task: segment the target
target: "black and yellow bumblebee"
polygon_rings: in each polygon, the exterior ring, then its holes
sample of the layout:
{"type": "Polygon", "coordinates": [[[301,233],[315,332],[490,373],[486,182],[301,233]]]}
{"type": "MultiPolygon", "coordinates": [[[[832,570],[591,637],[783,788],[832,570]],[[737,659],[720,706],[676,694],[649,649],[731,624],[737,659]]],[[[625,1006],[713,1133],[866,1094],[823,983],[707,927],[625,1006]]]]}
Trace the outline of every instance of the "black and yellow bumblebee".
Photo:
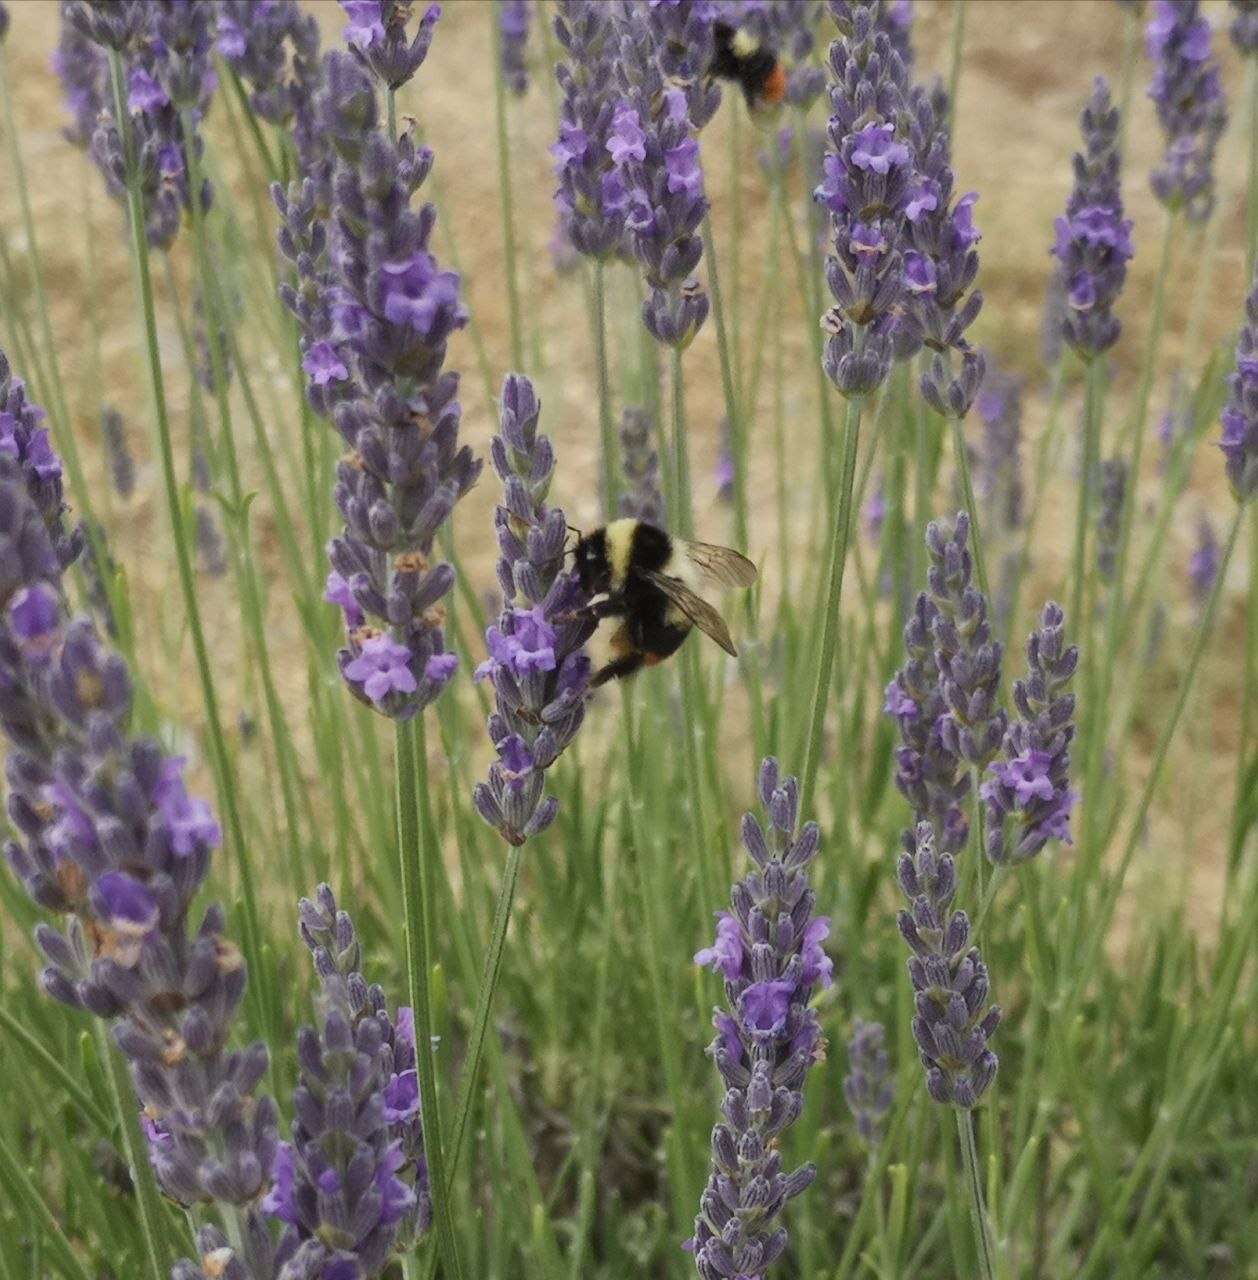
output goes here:
{"type": "Polygon", "coordinates": [[[595,673],[590,683],[596,687],[616,678],[628,677],[644,666],[653,666],[675,653],[696,625],[733,657],[738,655],[727,626],[719,612],[698,593],[706,586],[749,588],[757,578],[756,566],[734,549],[674,537],[652,524],[624,517],[579,537],[575,549],[575,567],[584,591],[591,597],[586,614],[595,619],[620,620],[608,639],[610,658],[595,673]]]}
{"type": "Polygon", "coordinates": [[[753,113],[781,104],[787,92],[787,75],[775,52],[747,27],[736,28],[722,21],[716,21],[713,28],[714,54],[708,70],[711,76],[736,82],[742,88],[748,107],[753,113]]]}

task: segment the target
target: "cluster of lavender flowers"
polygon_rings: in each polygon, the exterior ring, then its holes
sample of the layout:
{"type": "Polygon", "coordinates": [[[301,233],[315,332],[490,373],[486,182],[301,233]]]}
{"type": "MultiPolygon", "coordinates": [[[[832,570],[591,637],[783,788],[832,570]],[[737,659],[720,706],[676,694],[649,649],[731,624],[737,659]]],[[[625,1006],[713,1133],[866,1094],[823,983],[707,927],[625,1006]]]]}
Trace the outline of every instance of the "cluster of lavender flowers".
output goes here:
{"type": "Polygon", "coordinates": [[[826,263],[827,282],[836,303],[821,320],[828,337],[824,358],[825,371],[842,395],[864,396],[880,385],[890,371],[905,292],[904,270],[905,222],[914,176],[914,157],[907,138],[898,130],[907,95],[907,71],[881,21],[881,7],[877,0],[831,0],[830,8],[841,35],[829,48],[831,116],[827,125],[830,148],[823,158],[823,178],[815,197],[829,211],[834,248],[826,263]]]}
{"type": "Polygon", "coordinates": [[[894,1099],[894,1082],[891,1075],[889,1058],[885,1046],[885,1030],[881,1023],[864,1021],[857,1018],[848,1044],[849,1072],[843,1081],[844,1094],[855,1120],[859,1136],[869,1148],[875,1147],[881,1142],[883,1124],[894,1099]]]}
{"type": "Polygon", "coordinates": [[[127,1060],[144,1115],[153,1166],[166,1194],[186,1205],[214,1200],[248,1206],[264,1188],[276,1149],[276,1109],[269,1098],[254,1096],[269,1061],[264,1044],[231,1051],[227,1041],[246,986],[242,954],[225,938],[222,910],[211,905],[193,929],[188,918],[221,832],[208,806],[185,790],[182,759],[168,756],[156,742],[129,733],[132,690],[126,663],[104,644],[90,618],[68,614],[63,576],[82,548],[82,537],[66,528],[59,463],[36,411],[0,354],[0,723],[9,746],[5,767],[12,838],[5,843],[5,856],[36,903],[68,919],[61,930],[41,923],[35,938],[48,963],[41,984],[51,997],[108,1021],[127,1060]]]}
{"type": "Polygon", "coordinates": [[[561,229],[578,252],[599,260],[624,252],[625,193],[622,180],[608,146],[615,106],[608,90],[614,76],[613,63],[619,45],[614,9],[599,0],[562,0],[553,25],[564,55],[556,66],[556,76],[562,92],[558,141],[551,148],[558,185],[556,199],[561,229]]]}
{"type": "Polygon", "coordinates": [[[499,30],[502,73],[505,83],[512,93],[522,96],[528,89],[528,74],[526,62],[527,43],[532,19],[532,0],[499,0],[499,30]]]}
{"type": "Polygon", "coordinates": [[[904,833],[904,848],[898,863],[898,880],[909,905],[898,916],[899,928],[912,953],[907,964],[916,999],[912,1029],[926,1074],[928,1092],[937,1103],[969,1109],[976,1106],[996,1075],[998,1060],[988,1043],[1002,1018],[999,1006],[988,1006],[990,987],[988,972],[977,947],[970,947],[970,924],[965,912],[951,910],[956,888],[955,862],[949,852],[936,853],[934,831],[927,821],[904,833]]]}
{"type": "Polygon", "coordinates": [[[1152,173],[1151,182],[1155,195],[1172,210],[1183,210],[1191,221],[1207,219],[1215,203],[1214,157],[1227,120],[1219,67],[1211,55],[1211,24],[1200,12],[1199,0],[1156,0],[1146,31],[1148,55],[1157,65],[1150,93],[1167,140],[1162,165],[1152,173]]]}
{"type": "Polygon", "coordinates": [[[1070,843],[1070,815],[1078,796],[1070,786],[1070,747],[1073,737],[1074,695],[1066,691],[1078,664],[1078,648],[1066,645],[1063,610],[1053,602],[1044,606],[1039,627],[1031,634],[1027,646],[1028,675],[1014,682],[1013,699],[1020,717],[1010,724],[1002,745],[1002,759],[990,766],[988,780],[980,787],[986,814],[986,856],[995,864],[1020,863],[1036,855],[1052,838],[1070,843]]]}
{"type": "Polygon", "coordinates": [[[619,57],[611,60],[620,95],[615,105],[606,145],[613,162],[613,179],[603,187],[621,193],[625,231],[651,290],[642,307],[645,326],[659,343],[681,349],[688,347],[707,317],[710,301],[694,274],[704,250],[698,229],[708,208],[695,131],[712,116],[720,96],[701,76],[707,62],[701,51],[711,45],[710,14],[693,0],[680,0],[671,4],[626,6],[618,21],[619,57]]]}
{"type": "Polygon", "coordinates": [[[1111,103],[1107,82],[1099,76],[1081,118],[1084,150],[1073,157],[1075,184],[1063,215],[1055,221],[1056,240],[1052,252],[1059,261],[1066,303],[1062,318],[1062,336],[1083,359],[1091,359],[1116,343],[1122,326],[1112,312],[1126,277],[1126,265],[1132,256],[1131,221],[1124,218],[1120,185],[1119,112],[1111,103]]]}
{"type": "Polygon", "coordinates": [[[412,210],[410,200],[431,169],[432,152],[416,147],[409,129],[394,143],[378,127],[372,84],[351,57],[334,53],[327,57],[319,121],[337,156],[331,227],[319,217],[316,185],[311,179],[274,194],[284,222],[279,245],[295,269],[295,284],[282,286],[282,296],[301,324],[303,357],[312,405],[332,420],[350,450],[339,464],[334,496],[346,527],[331,543],[327,598],[343,609],[348,639],[337,660],[354,696],[392,718],[407,720],[435,700],[452,676],[458,660],[445,647],[443,599],[454,583],[453,569],[431,559],[436,534],[477,478],[481,465],[459,441],[458,375],[442,368],[450,335],[467,322],[456,274],[440,269],[429,247],[436,214],[430,204],[412,210]]]}
{"type": "Polygon", "coordinates": [[[362,65],[384,85],[395,91],[412,78],[427,56],[435,26],[441,15],[441,7],[435,3],[427,7],[412,36],[407,31],[414,0],[339,0],[348,20],[343,33],[345,39],[362,65]]]}
{"type": "Polygon", "coordinates": [[[1237,501],[1244,504],[1258,495],[1258,276],[1256,276],[1245,304],[1245,321],[1237,341],[1234,370],[1229,378],[1229,396],[1221,417],[1222,433],[1220,444],[1224,454],[1226,473],[1237,501]]]}
{"type": "Polygon", "coordinates": [[[763,1274],[787,1247],[787,1232],[779,1221],[786,1203],[806,1189],[816,1175],[811,1164],[786,1175],[782,1170],[781,1135],[799,1116],[803,1103],[802,1088],[809,1069],[822,1056],[823,1040],[815,1011],[808,1006],[815,987],[831,985],[833,966],[822,945],[829,932],[829,920],[816,915],[807,870],[820,845],[816,823],[799,824],[797,781],[792,777],[780,778],[776,760],[766,759],[759,774],[759,795],[768,819],[767,831],[752,813],[744,815],[741,839],[755,867],[732,887],[732,912],[719,913],[714,945],[697,953],[694,961],[723,975],[728,1009],[715,1012],[717,1035],[709,1049],[726,1089],[722,1105],[723,1121],[715,1126],[712,1137],[713,1170],[701,1200],[693,1239],[685,1246],[694,1252],[698,1274],[706,1280],[763,1274]]]}
{"type": "Polygon", "coordinates": [[[262,1207],[285,1225],[274,1263],[283,1276],[362,1280],[380,1274],[395,1248],[427,1229],[432,1215],[423,1147],[412,1013],[404,1006],[390,1019],[381,987],[368,984],[360,971],[360,948],[351,918],[338,908],[330,886],[321,885],[314,900],[303,899],[299,906],[302,938],[311,951],[321,986],[319,1028],[302,1028],[296,1041],[301,1078],[295,1093],[292,1140],[280,1146],[275,1165],[275,1178],[262,1207]]]}
{"type": "Polygon", "coordinates": [[[623,412],[620,430],[621,463],[627,485],[619,500],[619,515],[632,517],[661,528],[665,526],[665,504],[659,481],[659,458],[651,444],[652,424],[650,413],[641,407],[627,406],[623,412]]]}
{"type": "MultiPolygon", "coordinates": [[[[143,197],[147,238],[154,247],[168,248],[180,230],[182,215],[193,199],[186,162],[187,148],[202,148],[197,129],[217,84],[211,60],[215,11],[212,0],[119,5],[93,0],[65,0],[62,6],[63,35],[56,62],[75,123],[69,135],[78,142],[90,137],[90,152],[112,196],[124,201],[130,181],[136,182],[143,197]],[[126,129],[129,136],[125,141],[115,114],[106,49],[118,53],[125,77],[126,129]]],[[[212,193],[206,181],[194,196],[207,208],[212,193]]]]}
{"type": "Polygon", "coordinates": [[[529,379],[510,374],[503,383],[500,431],[491,444],[491,460],[505,491],[494,516],[499,548],[497,570],[505,604],[501,616],[485,633],[489,656],[475,676],[492,680],[497,704],[487,726],[499,758],[490,766],[488,781],[477,785],[472,795],[479,814],[516,847],[549,826],[558,812],[558,800],[543,794],[545,772],[571,742],[583,722],[590,663],[582,648],[593,627],[580,614],[586,602],[576,573],[565,568],[566,519],[562,510],[546,504],[555,459],[549,440],[537,430],[540,406],[529,379]]]}

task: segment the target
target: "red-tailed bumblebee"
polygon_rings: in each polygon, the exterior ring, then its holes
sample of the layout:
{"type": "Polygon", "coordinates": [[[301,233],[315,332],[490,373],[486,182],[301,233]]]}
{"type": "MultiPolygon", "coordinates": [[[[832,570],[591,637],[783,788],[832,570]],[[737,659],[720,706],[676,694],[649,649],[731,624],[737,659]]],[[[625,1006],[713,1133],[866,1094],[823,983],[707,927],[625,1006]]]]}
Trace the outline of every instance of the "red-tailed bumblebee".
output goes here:
{"type": "Polygon", "coordinates": [[[716,21],[713,28],[715,49],[708,73],[715,77],[733,81],[740,85],[750,110],[755,112],[781,104],[785,97],[787,86],[786,72],[774,52],[750,28],[736,28],[722,21],[716,21]]]}
{"type": "Polygon", "coordinates": [[[733,656],[738,656],[727,626],[719,612],[698,593],[705,586],[749,588],[757,578],[756,566],[733,549],[675,538],[656,526],[631,518],[621,518],[578,538],[574,564],[584,590],[592,597],[587,614],[597,619],[620,619],[610,638],[610,658],[591,678],[592,687],[631,675],[644,666],[654,666],[673,654],[696,626],[733,656]]]}

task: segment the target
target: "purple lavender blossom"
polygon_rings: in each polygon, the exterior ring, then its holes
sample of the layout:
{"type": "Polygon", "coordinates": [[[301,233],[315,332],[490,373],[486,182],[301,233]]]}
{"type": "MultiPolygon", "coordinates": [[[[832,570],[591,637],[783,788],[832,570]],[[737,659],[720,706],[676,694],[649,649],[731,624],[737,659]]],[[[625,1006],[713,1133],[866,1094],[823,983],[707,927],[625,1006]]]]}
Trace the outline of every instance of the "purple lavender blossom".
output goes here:
{"type": "Polygon", "coordinates": [[[712,1174],[702,1195],[693,1239],[687,1242],[702,1280],[716,1280],[737,1275],[762,1276],[787,1247],[787,1231],[778,1223],[785,1205],[809,1186],[817,1171],[810,1163],[786,1175],[781,1168],[780,1136],[799,1116],[803,1103],[802,1088],[809,1069],[822,1056],[823,1042],[817,1016],[809,1004],[815,986],[830,986],[833,966],[821,947],[830,921],[813,915],[815,900],[806,872],[819,847],[819,827],[812,821],[799,828],[797,781],[780,777],[776,760],[766,759],[760,770],[759,795],[768,819],[768,832],[751,812],[743,816],[742,843],[754,866],[731,890],[732,913],[720,914],[715,947],[697,953],[696,961],[722,972],[727,1006],[713,1015],[717,1034],[709,1049],[725,1087],[721,1120],[712,1131],[712,1174]]]}
{"type": "Polygon", "coordinates": [[[217,1200],[243,1206],[253,1203],[268,1176],[276,1145],[276,1111],[270,1099],[253,1095],[268,1065],[266,1046],[228,1049],[232,1025],[246,986],[242,955],[225,939],[223,913],[212,905],[193,931],[187,919],[205,878],[220,831],[207,805],[187,793],[180,760],[167,757],[156,742],[129,734],[133,694],[126,663],[105,645],[88,617],[69,617],[62,577],[81,545],[65,532],[58,460],[41,438],[38,417],[0,355],[0,640],[0,725],[7,740],[8,809],[13,837],[5,843],[5,857],[37,905],[68,918],[61,930],[41,923],[35,938],[48,963],[41,984],[52,998],[107,1020],[124,1055],[151,1135],[150,1156],[163,1191],[185,1205],[217,1200]]]}
{"type": "Polygon", "coordinates": [[[58,44],[50,62],[61,83],[64,102],[74,122],[62,131],[69,142],[83,150],[89,147],[101,112],[105,110],[109,94],[109,73],[107,57],[103,49],[81,31],[79,27],[68,21],[61,21],[58,44]]]}
{"type": "Polygon", "coordinates": [[[992,366],[989,361],[987,376],[974,404],[984,430],[982,447],[977,452],[974,482],[976,491],[988,514],[983,527],[995,535],[1012,533],[1021,526],[1023,517],[1024,487],[1021,454],[1022,387],[1017,379],[992,366]]]}
{"type": "Polygon", "coordinates": [[[101,419],[102,441],[111,481],[115,490],[120,497],[127,498],[134,492],[136,476],[134,457],[131,453],[124,422],[120,413],[113,407],[107,406],[102,410],[101,419]]]}
{"type": "Polygon", "coordinates": [[[1131,221],[1124,218],[1119,175],[1119,112],[1111,103],[1107,82],[1099,76],[1081,118],[1085,149],[1073,157],[1075,184],[1063,217],[1055,221],[1056,240],[1052,252],[1059,262],[1066,303],[1062,324],[1065,341],[1086,361],[1105,351],[1117,341],[1121,326],[1112,311],[1126,277],[1126,265],[1132,256],[1131,221]]]}
{"type": "Polygon", "coordinates": [[[662,67],[666,55],[658,44],[674,10],[691,13],[686,22],[696,22],[692,0],[680,5],[627,6],[619,22],[620,56],[614,65],[621,95],[615,105],[605,147],[613,160],[613,178],[623,193],[626,233],[651,289],[643,307],[643,320],[650,334],[662,344],[682,349],[689,345],[708,315],[709,299],[694,275],[704,249],[698,231],[708,207],[690,109],[682,88],[668,86],[662,67]]]}
{"type": "Polygon", "coordinates": [[[1234,12],[1230,26],[1231,38],[1238,52],[1243,56],[1252,56],[1258,53],[1258,0],[1230,0],[1231,6],[1234,12]]]}
{"type": "Polygon", "coordinates": [[[898,131],[907,93],[907,73],[879,22],[880,4],[861,0],[831,0],[831,9],[841,35],[829,48],[831,116],[827,127],[830,146],[823,159],[823,178],[814,195],[830,214],[834,253],[826,259],[826,280],[836,303],[821,319],[828,336],[824,359],[826,374],[844,396],[864,396],[880,385],[890,371],[896,315],[904,297],[903,248],[905,214],[914,170],[910,141],[898,131]]]}
{"type": "Polygon", "coordinates": [[[858,1134],[867,1147],[874,1148],[881,1143],[883,1125],[894,1099],[894,1082],[890,1070],[890,1062],[885,1046],[885,1030],[882,1024],[856,1018],[848,1046],[849,1072],[843,1082],[844,1095],[855,1120],[858,1134]]]}
{"type": "Polygon", "coordinates": [[[613,62],[617,49],[617,30],[613,9],[597,0],[563,0],[554,21],[556,36],[566,55],[556,66],[556,76],[563,95],[558,140],[551,148],[558,185],[555,195],[560,218],[575,249],[598,260],[625,252],[624,216],[626,193],[608,147],[616,102],[613,62]]]}
{"type": "Polygon", "coordinates": [[[1127,500],[1128,466],[1125,459],[1116,457],[1102,461],[1100,480],[1100,506],[1098,516],[1096,547],[1096,560],[1098,571],[1104,580],[1109,581],[1113,579],[1121,533],[1124,506],[1127,500]]]}
{"type": "Polygon", "coordinates": [[[453,569],[431,559],[437,532],[478,477],[481,465],[459,441],[458,375],[442,369],[449,337],[466,323],[457,276],[440,268],[429,248],[436,214],[430,204],[413,210],[409,202],[431,169],[432,153],[416,146],[409,129],[394,144],[377,128],[375,99],[369,79],[347,54],[328,56],[320,117],[338,155],[332,228],[319,217],[316,183],[309,178],[274,197],[283,217],[280,248],[296,269],[296,285],[282,285],[281,297],[299,319],[310,401],[319,412],[332,420],[351,451],[340,463],[334,495],[346,526],[328,548],[333,567],[356,601],[355,622],[347,610],[347,645],[337,655],[341,671],[354,695],[389,717],[407,720],[435,700],[455,669],[444,641],[442,601],[454,583],[453,569]]]}
{"type": "Polygon", "coordinates": [[[625,489],[620,496],[618,515],[633,517],[662,529],[666,524],[665,505],[659,482],[659,458],[651,444],[652,424],[648,411],[639,407],[625,406],[620,429],[621,463],[626,483],[625,489]]]}
{"type": "Polygon", "coordinates": [[[257,116],[281,127],[310,115],[319,78],[319,29],[314,15],[303,12],[296,0],[220,0],[216,28],[216,50],[247,87],[250,105],[257,116]]]}
{"type": "Polygon", "coordinates": [[[0,44],[7,38],[10,25],[10,15],[6,4],[0,0],[0,44]]]}
{"type": "Polygon", "coordinates": [[[347,19],[344,38],[364,67],[390,89],[396,90],[412,78],[426,58],[441,11],[439,4],[431,4],[424,13],[412,37],[408,36],[406,28],[413,8],[413,0],[339,0],[347,19]]]}
{"type": "Polygon", "coordinates": [[[952,522],[936,521],[927,526],[926,542],[930,560],[927,587],[936,612],[930,626],[940,691],[946,709],[937,724],[945,749],[980,771],[997,754],[1007,726],[1007,714],[998,705],[1002,646],[991,638],[987,618],[987,600],[972,582],[972,557],[968,548],[969,520],[965,512],[959,512],[952,522]]]}
{"type": "Polygon", "coordinates": [[[1245,305],[1245,322],[1238,337],[1234,368],[1228,381],[1229,395],[1221,416],[1222,432],[1220,444],[1224,454],[1226,472],[1237,500],[1243,504],[1258,494],[1258,275],[1256,275],[1245,305]]]}
{"type": "MultiPolygon", "coordinates": [[[[707,74],[714,53],[714,24],[719,7],[710,0],[646,0],[645,25],[650,33],[661,72],[667,83],[680,89],[684,96],[690,124],[697,133],[714,117],[721,100],[720,86],[707,74]]],[[[631,26],[634,18],[629,15],[627,20],[631,26]]]]}
{"type": "Polygon", "coordinates": [[[1167,141],[1162,165],[1150,175],[1154,193],[1171,211],[1183,210],[1191,221],[1204,221],[1215,206],[1213,158],[1226,124],[1226,109],[1218,66],[1212,57],[1210,23],[1200,12],[1199,0],[1155,0],[1153,14],[1146,28],[1147,52],[1157,66],[1149,94],[1153,100],[1167,141]]]}
{"type": "Polygon", "coordinates": [[[512,93],[522,96],[528,89],[528,74],[526,62],[527,43],[532,17],[532,0],[498,0],[498,12],[502,74],[505,83],[512,93]]]}
{"type": "Polygon", "coordinates": [[[566,519],[562,510],[547,505],[546,499],[554,468],[554,454],[548,439],[537,431],[540,407],[528,378],[509,374],[503,385],[500,433],[491,444],[491,461],[504,486],[503,502],[496,508],[495,521],[499,545],[498,578],[505,604],[498,622],[485,633],[490,656],[475,674],[493,681],[497,707],[487,726],[499,758],[490,766],[488,782],[477,784],[473,796],[479,814],[511,844],[518,846],[550,825],[558,812],[558,800],[543,794],[545,772],[571,742],[583,722],[590,663],[582,648],[593,628],[577,614],[585,602],[575,573],[565,568],[566,519]]]}
{"type": "Polygon", "coordinates": [[[402,1175],[412,1163],[388,1118],[388,1090],[397,1073],[397,1049],[413,1058],[413,1045],[406,1046],[386,1011],[381,990],[369,987],[358,969],[358,946],[353,927],[326,885],[320,887],[317,903],[301,900],[302,935],[313,953],[321,985],[318,1030],[307,1027],[298,1032],[299,1084],[295,1092],[292,1136],[277,1152],[274,1180],[261,1208],[285,1226],[274,1260],[282,1275],[365,1278],[380,1274],[394,1250],[401,1228],[419,1212],[416,1190],[402,1175]]]}
{"type": "Polygon", "coordinates": [[[1002,759],[989,766],[989,777],[980,789],[987,816],[985,853],[994,864],[1020,863],[1036,855],[1051,838],[1070,842],[1069,818],[1078,795],[1070,788],[1070,745],[1074,735],[1073,715],[1076,699],[1066,690],[1078,664],[1078,649],[1065,643],[1064,614],[1058,605],[1050,603],[1044,607],[1039,626],[1030,636],[1027,647],[1028,668],[1026,678],[1014,681],[1013,698],[1020,717],[1009,726],[1002,747],[1002,759]]]}
{"type": "Polygon", "coordinates": [[[1189,578],[1193,599],[1199,610],[1204,607],[1217,578],[1220,566],[1220,547],[1213,524],[1204,511],[1199,517],[1197,527],[1197,542],[1189,562],[1189,578]]]}
{"type": "Polygon", "coordinates": [[[905,831],[897,877],[910,907],[898,915],[898,926],[912,953],[908,965],[915,996],[913,1032],[926,1073],[928,1093],[937,1103],[968,1109],[975,1107],[995,1077],[999,1059],[987,1045],[1002,1018],[999,1006],[987,1006],[990,987],[988,973],[977,947],[969,947],[970,925],[965,912],[951,910],[956,888],[955,864],[949,852],[936,853],[934,832],[929,822],[921,822],[914,831],[905,831]]]}

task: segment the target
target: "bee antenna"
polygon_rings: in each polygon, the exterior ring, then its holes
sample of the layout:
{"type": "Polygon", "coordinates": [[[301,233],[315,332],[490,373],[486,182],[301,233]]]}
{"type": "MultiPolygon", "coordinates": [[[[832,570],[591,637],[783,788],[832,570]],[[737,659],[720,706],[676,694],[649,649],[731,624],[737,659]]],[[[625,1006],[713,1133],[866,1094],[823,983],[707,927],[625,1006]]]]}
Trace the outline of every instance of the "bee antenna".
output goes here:
{"type": "Polygon", "coordinates": [[[582,531],[578,528],[569,524],[566,525],[568,531],[576,534],[579,539],[582,535],[582,531]]]}

